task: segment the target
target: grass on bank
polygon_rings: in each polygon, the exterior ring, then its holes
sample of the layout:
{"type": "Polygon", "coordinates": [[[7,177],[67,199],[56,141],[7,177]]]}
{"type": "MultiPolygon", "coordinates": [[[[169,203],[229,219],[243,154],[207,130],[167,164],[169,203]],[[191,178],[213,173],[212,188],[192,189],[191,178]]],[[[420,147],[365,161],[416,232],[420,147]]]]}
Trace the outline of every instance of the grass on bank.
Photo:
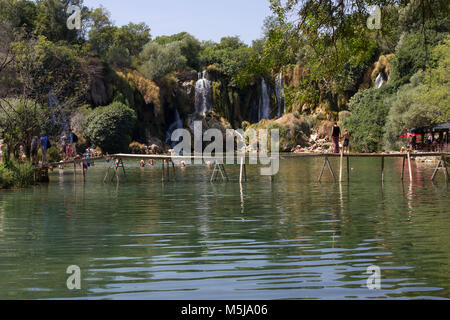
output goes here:
{"type": "Polygon", "coordinates": [[[34,168],[31,162],[21,163],[11,159],[7,159],[2,163],[0,163],[0,189],[21,188],[30,186],[34,184],[34,168]]]}

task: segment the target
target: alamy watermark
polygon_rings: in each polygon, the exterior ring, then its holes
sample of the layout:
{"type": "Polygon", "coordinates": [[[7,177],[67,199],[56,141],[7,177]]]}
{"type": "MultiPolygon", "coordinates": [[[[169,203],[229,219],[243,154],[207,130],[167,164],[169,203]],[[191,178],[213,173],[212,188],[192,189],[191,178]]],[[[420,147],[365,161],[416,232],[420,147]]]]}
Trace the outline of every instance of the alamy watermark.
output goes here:
{"type": "Polygon", "coordinates": [[[67,8],[66,12],[69,16],[66,24],[68,29],[71,30],[81,30],[81,10],[80,6],[72,5],[67,8]]]}
{"type": "Polygon", "coordinates": [[[381,10],[379,6],[375,6],[371,8],[371,14],[367,20],[367,27],[371,30],[377,30],[381,29],[381,10]]]}
{"type": "Polygon", "coordinates": [[[381,271],[380,267],[372,265],[368,267],[366,273],[370,275],[366,282],[367,288],[370,290],[381,290],[381,271]]]}
{"type": "Polygon", "coordinates": [[[249,164],[253,165],[260,164],[267,167],[261,168],[261,175],[266,176],[272,176],[277,174],[279,170],[279,163],[280,137],[278,129],[267,130],[265,129],[258,130],[250,129],[246,131],[230,129],[226,130],[225,141],[223,132],[218,129],[208,129],[203,133],[202,122],[197,120],[194,124],[194,135],[193,139],[190,131],[186,129],[178,129],[173,132],[171,138],[173,142],[178,142],[173,151],[173,159],[175,162],[178,155],[186,156],[185,164],[192,164],[192,156],[194,164],[200,165],[207,161],[228,165],[239,164],[242,158],[246,159],[246,154],[248,153],[249,164]],[[203,150],[204,142],[209,143],[203,150]],[[192,140],[194,144],[192,149],[192,140]],[[270,153],[269,150],[269,142],[270,144],[270,153]],[[193,154],[190,152],[194,150],[193,154]]]}
{"type": "Polygon", "coordinates": [[[66,273],[71,275],[68,278],[66,282],[67,288],[70,290],[80,290],[81,288],[81,270],[79,266],[75,265],[72,265],[67,268],[66,273]]]}

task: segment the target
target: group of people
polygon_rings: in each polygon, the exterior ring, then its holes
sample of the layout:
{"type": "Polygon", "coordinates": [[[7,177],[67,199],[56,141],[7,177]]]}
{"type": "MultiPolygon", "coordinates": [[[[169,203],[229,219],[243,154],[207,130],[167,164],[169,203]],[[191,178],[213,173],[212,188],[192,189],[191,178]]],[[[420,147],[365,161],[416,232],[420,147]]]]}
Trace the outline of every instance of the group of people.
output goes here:
{"type": "Polygon", "coordinates": [[[411,141],[407,143],[407,150],[411,151],[422,150],[422,151],[435,152],[443,151],[445,148],[445,142],[446,140],[442,131],[436,138],[435,134],[430,134],[425,140],[425,135],[423,135],[420,144],[417,140],[417,136],[415,135],[411,137],[411,141]]]}
{"type": "Polygon", "coordinates": [[[341,129],[340,127],[339,127],[337,122],[335,122],[332,128],[331,135],[332,141],[334,145],[334,153],[339,153],[341,152],[340,143],[341,140],[344,139],[343,146],[343,153],[347,152],[348,154],[349,152],[350,139],[350,135],[347,129],[344,130],[343,135],[341,129]]]}

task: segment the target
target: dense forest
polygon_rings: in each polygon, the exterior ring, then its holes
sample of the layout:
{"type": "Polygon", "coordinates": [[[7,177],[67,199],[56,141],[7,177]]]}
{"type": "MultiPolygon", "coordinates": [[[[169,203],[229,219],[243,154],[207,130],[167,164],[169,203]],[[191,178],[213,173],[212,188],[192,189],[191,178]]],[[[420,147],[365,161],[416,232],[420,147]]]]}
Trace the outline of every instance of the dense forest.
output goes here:
{"type": "MultiPolygon", "coordinates": [[[[170,148],[170,134],[176,128],[192,128],[193,121],[202,120],[205,128],[279,128],[282,136],[281,147],[287,152],[298,145],[307,147],[311,134],[323,139],[328,134],[331,121],[338,121],[351,132],[353,150],[362,151],[398,150],[404,142],[399,137],[407,129],[450,120],[449,82],[450,78],[450,37],[449,2],[445,0],[319,0],[270,0],[273,15],[266,18],[261,37],[248,46],[235,36],[223,37],[219,43],[199,40],[186,32],[153,38],[150,25],[132,22],[123,26],[115,26],[106,7],[88,8],[79,0],[0,0],[0,136],[8,146],[8,152],[17,153],[21,144],[28,153],[32,137],[45,131],[56,143],[64,130],[70,127],[79,135],[79,152],[92,145],[106,152],[131,151],[138,152],[148,144],[161,151],[170,148]],[[81,7],[81,28],[71,30],[67,27],[68,9],[72,4],[81,7]],[[369,28],[367,22],[375,5],[381,9],[381,28],[369,28]]],[[[59,152],[55,151],[49,155],[57,160],[59,152]]]]}

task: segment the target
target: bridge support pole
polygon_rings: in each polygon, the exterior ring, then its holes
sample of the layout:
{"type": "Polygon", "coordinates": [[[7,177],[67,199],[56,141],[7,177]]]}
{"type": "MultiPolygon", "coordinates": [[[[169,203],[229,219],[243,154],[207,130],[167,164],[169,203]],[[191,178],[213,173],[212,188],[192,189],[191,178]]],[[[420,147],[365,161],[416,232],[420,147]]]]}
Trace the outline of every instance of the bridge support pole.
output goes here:
{"type": "Polygon", "coordinates": [[[327,156],[325,156],[324,161],[324,163],[319,177],[318,182],[321,182],[321,179],[326,166],[328,166],[330,172],[333,177],[333,178],[336,183],[336,177],[333,170],[330,162],[327,156]]]}
{"type": "Polygon", "coordinates": [[[408,153],[408,159],[409,173],[410,181],[411,183],[413,179],[412,170],[411,158],[411,154],[409,151],[408,153]]]}
{"type": "Polygon", "coordinates": [[[433,173],[431,180],[434,181],[437,174],[440,168],[442,167],[445,177],[447,183],[449,180],[448,168],[447,167],[446,160],[445,156],[441,156],[441,157],[433,173]]]}
{"type": "Polygon", "coordinates": [[[163,158],[162,163],[162,182],[165,182],[165,161],[163,158]]]}
{"type": "Polygon", "coordinates": [[[406,157],[403,157],[402,160],[402,170],[401,177],[401,181],[404,181],[404,174],[406,162],[406,157]]]}

